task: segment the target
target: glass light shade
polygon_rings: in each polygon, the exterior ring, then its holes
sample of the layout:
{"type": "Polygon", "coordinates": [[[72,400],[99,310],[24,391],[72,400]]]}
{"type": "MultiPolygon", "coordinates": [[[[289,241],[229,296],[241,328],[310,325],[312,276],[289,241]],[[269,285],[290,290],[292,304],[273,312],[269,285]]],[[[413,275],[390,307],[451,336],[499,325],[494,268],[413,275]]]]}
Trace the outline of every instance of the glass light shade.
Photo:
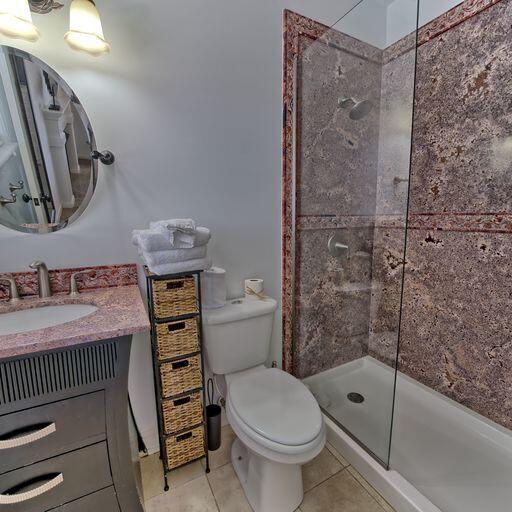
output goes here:
{"type": "Polygon", "coordinates": [[[95,56],[101,55],[110,51],[110,45],[104,38],[100,17],[97,9],[94,3],[90,0],[73,0],[70,6],[70,29],[64,36],[66,41],[72,49],[83,51],[95,56]]]}
{"type": "Polygon", "coordinates": [[[29,5],[27,0],[0,0],[0,32],[8,37],[19,38],[32,42],[38,41],[40,35],[38,30],[32,22],[32,18],[29,5]]]}

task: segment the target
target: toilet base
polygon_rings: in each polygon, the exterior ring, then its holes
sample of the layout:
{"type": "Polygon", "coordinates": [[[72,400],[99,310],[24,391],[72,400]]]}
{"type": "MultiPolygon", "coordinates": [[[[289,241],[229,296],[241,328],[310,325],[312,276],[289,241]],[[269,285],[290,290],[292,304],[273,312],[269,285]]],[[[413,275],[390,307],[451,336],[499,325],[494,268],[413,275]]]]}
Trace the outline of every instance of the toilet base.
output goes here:
{"type": "Polygon", "coordinates": [[[285,464],[272,461],[262,457],[251,450],[242,443],[237,437],[231,448],[231,458],[234,469],[240,481],[248,501],[254,512],[294,512],[303,500],[302,469],[301,464],[285,464]]]}

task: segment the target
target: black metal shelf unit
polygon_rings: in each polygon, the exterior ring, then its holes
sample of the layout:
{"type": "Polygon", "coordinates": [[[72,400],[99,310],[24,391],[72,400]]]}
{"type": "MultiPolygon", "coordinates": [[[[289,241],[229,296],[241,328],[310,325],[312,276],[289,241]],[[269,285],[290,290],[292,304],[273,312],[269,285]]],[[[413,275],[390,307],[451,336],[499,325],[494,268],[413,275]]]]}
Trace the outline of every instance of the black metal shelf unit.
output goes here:
{"type": "Polygon", "coordinates": [[[144,267],[146,278],[149,313],[151,324],[151,340],[154,376],[155,396],[156,400],[159,432],[160,457],[162,461],[164,472],[164,491],[169,489],[167,474],[171,469],[175,469],[205,458],[206,465],[205,472],[210,473],[207,439],[207,428],[205,398],[205,384],[202,315],[201,288],[201,270],[173,274],[159,275],[152,274],[147,267],[144,267]],[[196,289],[197,307],[196,313],[159,318],[154,314],[153,299],[153,282],[170,280],[194,277],[196,289]],[[157,338],[156,329],[157,325],[184,320],[197,318],[198,338],[199,351],[164,359],[159,359],[157,351],[157,338]],[[161,365],[171,363],[180,359],[199,355],[201,365],[201,387],[170,396],[164,397],[160,377],[161,365]],[[190,425],[186,428],[169,434],[165,432],[162,406],[165,400],[178,400],[184,397],[200,391],[202,410],[202,424],[190,425]],[[181,433],[200,426],[204,430],[204,454],[199,457],[194,458],[181,465],[168,468],[165,440],[171,436],[179,437],[181,433]]]}

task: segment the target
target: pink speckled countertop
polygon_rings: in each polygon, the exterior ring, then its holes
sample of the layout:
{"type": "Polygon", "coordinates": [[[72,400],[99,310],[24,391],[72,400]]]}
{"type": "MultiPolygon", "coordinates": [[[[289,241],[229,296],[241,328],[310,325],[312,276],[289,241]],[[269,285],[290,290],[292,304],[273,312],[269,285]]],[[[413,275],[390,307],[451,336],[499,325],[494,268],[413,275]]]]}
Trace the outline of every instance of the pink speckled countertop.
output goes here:
{"type": "Polygon", "coordinates": [[[79,319],[52,327],[15,334],[5,335],[0,335],[0,359],[16,357],[38,352],[69,347],[79,344],[147,331],[150,327],[148,317],[137,285],[127,285],[86,291],[75,297],[71,297],[66,294],[58,294],[46,299],[40,299],[36,297],[25,298],[18,303],[0,303],[0,314],[43,306],[55,306],[67,304],[90,304],[98,307],[97,311],[79,319]]]}

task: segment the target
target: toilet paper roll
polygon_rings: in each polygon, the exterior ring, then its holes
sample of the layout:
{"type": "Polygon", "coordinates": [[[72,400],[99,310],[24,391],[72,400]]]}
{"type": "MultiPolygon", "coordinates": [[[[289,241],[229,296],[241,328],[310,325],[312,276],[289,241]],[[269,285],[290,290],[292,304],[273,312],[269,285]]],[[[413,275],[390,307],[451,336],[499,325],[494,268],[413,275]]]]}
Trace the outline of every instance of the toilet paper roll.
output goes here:
{"type": "Polygon", "coordinates": [[[227,292],[226,281],[226,271],[219,267],[212,267],[209,269],[204,271],[201,278],[202,288],[202,305],[204,309],[214,309],[223,307],[226,303],[227,292]]]}
{"type": "Polygon", "coordinates": [[[246,298],[254,298],[258,299],[258,295],[263,295],[264,291],[264,280],[256,278],[245,279],[245,290],[246,290],[245,294],[246,298]],[[254,293],[247,292],[248,289],[254,293]]]}

